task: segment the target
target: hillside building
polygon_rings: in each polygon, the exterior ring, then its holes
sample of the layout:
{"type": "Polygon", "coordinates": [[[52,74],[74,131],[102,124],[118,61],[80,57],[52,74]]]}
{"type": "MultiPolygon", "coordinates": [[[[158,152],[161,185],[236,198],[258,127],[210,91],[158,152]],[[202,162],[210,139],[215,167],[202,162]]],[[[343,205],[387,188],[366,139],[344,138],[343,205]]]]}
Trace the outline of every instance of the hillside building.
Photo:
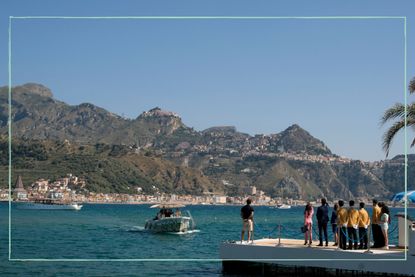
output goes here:
{"type": "Polygon", "coordinates": [[[13,193],[15,200],[27,200],[27,192],[24,188],[21,176],[19,175],[16,181],[15,188],[13,191],[13,193]]]}
{"type": "Polygon", "coordinates": [[[257,191],[256,186],[247,186],[246,188],[245,186],[244,193],[247,195],[252,195],[252,196],[257,194],[257,191]]]}

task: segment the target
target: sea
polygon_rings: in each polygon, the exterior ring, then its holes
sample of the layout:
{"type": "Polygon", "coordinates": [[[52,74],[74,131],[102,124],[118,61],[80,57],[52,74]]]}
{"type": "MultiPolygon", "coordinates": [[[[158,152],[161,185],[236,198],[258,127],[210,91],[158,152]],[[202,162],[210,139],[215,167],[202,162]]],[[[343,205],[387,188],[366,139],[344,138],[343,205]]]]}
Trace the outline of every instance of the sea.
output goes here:
{"type": "MultiPolygon", "coordinates": [[[[155,216],[157,209],[151,209],[149,205],[109,204],[84,204],[81,211],[47,210],[26,210],[18,209],[19,203],[12,203],[11,218],[11,258],[19,261],[9,261],[9,231],[8,202],[0,202],[0,237],[1,241],[0,256],[0,276],[208,276],[224,276],[221,271],[221,261],[211,261],[219,258],[219,246],[223,241],[239,241],[241,232],[240,206],[196,205],[185,206],[182,211],[189,211],[194,220],[194,231],[186,234],[154,234],[144,230],[145,221],[155,216]]],[[[281,237],[303,239],[301,231],[304,207],[295,207],[286,210],[265,206],[255,206],[255,227],[254,238],[277,238],[280,232],[281,237]]],[[[390,228],[390,243],[397,243],[397,219],[392,215],[405,211],[401,208],[391,208],[392,222],[390,228]]],[[[415,218],[415,209],[408,209],[408,213],[415,218]]],[[[329,229],[330,240],[333,234],[329,229]]]]}

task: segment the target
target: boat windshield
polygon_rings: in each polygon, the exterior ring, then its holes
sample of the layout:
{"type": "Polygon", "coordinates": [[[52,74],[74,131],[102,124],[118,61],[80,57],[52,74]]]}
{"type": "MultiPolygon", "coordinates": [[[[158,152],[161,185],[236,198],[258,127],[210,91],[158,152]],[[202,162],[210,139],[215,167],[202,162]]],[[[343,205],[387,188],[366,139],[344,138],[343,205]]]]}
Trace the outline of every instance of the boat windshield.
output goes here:
{"type": "Polygon", "coordinates": [[[164,218],[177,217],[181,217],[182,215],[181,211],[178,207],[173,213],[173,210],[170,208],[166,208],[162,207],[155,217],[154,220],[158,220],[164,218]]]}

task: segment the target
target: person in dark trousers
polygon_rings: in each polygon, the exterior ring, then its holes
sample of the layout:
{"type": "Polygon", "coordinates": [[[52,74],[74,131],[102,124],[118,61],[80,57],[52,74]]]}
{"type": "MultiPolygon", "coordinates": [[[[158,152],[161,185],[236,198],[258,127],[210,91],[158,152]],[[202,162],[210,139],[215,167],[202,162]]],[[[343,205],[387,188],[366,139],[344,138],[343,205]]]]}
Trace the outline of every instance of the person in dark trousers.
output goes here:
{"type": "Polygon", "coordinates": [[[359,221],[359,211],[354,208],[355,201],[350,199],[349,204],[348,217],[347,232],[348,230],[349,244],[348,249],[357,249],[358,247],[358,240],[357,233],[359,221]]]}
{"type": "Polygon", "coordinates": [[[334,242],[333,246],[337,246],[338,244],[339,239],[338,236],[337,217],[337,215],[338,207],[339,207],[337,203],[335,203],[333,209],[330,222],[331,222],[332,230],[335,244],[334,242]]]}
{"type": "Polygon", "coordinates": [[[359,249],[367,249],[368,245],[368,233],[367,229],[370,224],[370,219],[368,213],[365,209],[365,203],[361,202],[359,205],[360,209],[359,210],[359,239],[360,243],[359,245],[359,249]]]}
{"type": "Polygon", "coordinates": [[[328,242],[327,225],[329,221],[328,210],[328,206],[327,202],[325,198],[321,198],[321,205],[317,210],[316,216],[317,218],[319,234],[319,238],[320,242],[318,246],[323,246],[323,233],[324,231],[325,245],[326,246],[328,246],[328,242]]]}
{"type": "Polygon", "coordinates": [[[381,229],[380,224],[381,209],[376,199],[373,199],[372,218],[371,223],[372,221],[372,227],[371,232],[372,230],[374,244],[371,248],[379,248],[384,246],[383,241],[384,240],[381,229]]]}
{"type": "Polygon", "coordinates": [[[346,250],[346,237],[348,218],[348,212],[346,208],[342,206],[344,206],[344,201],[342,200],[338,200],[339,208],[337,212],[337,218],[338,226],[340,234],[339,241],[339,245],[341,249],[346,250]]]}
{"type": "Polygon", "coordinates": [[[241,208],[241,217],[243,221],[243,224],[241,234],[241,243],[243,242],[244,238],[245,231],[247,231],[248,235],[247,241],[249,242],[251,240],[251,236],[253,231],[253,220],[254,210],[250,205],[252,200],[248,198],[246,201],[247,204],[241,208]]]}

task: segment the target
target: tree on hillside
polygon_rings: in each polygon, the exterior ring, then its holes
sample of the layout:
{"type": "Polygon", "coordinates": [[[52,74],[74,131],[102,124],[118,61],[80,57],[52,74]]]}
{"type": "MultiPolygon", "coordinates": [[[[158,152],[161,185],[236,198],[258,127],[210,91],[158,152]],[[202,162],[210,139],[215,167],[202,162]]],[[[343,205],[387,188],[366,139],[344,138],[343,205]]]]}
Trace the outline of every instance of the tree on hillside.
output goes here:
{"type": "MultiPolygon", "coordinates": [[[[395,121],[389,129],[384,133],[383,138],[383,148],[386,153],[386,157],[388,156],[392,142],[395,136],[399,131],[404,129],[405,125],[405,115],[407,122],[407,126],[415,126],[415,102],[406,105],[406,116],[405,113],[405,105],[401,103],[397,103],[392,107],[386,110],[381,120],[381,124],[383,125],[388,122],[395,121]]],[[[415,77],[409,82],[409,94],[415,93],[415,77]]],[[[411,147],[415,145],[415,137],[411,143],[411,147]]]]}

